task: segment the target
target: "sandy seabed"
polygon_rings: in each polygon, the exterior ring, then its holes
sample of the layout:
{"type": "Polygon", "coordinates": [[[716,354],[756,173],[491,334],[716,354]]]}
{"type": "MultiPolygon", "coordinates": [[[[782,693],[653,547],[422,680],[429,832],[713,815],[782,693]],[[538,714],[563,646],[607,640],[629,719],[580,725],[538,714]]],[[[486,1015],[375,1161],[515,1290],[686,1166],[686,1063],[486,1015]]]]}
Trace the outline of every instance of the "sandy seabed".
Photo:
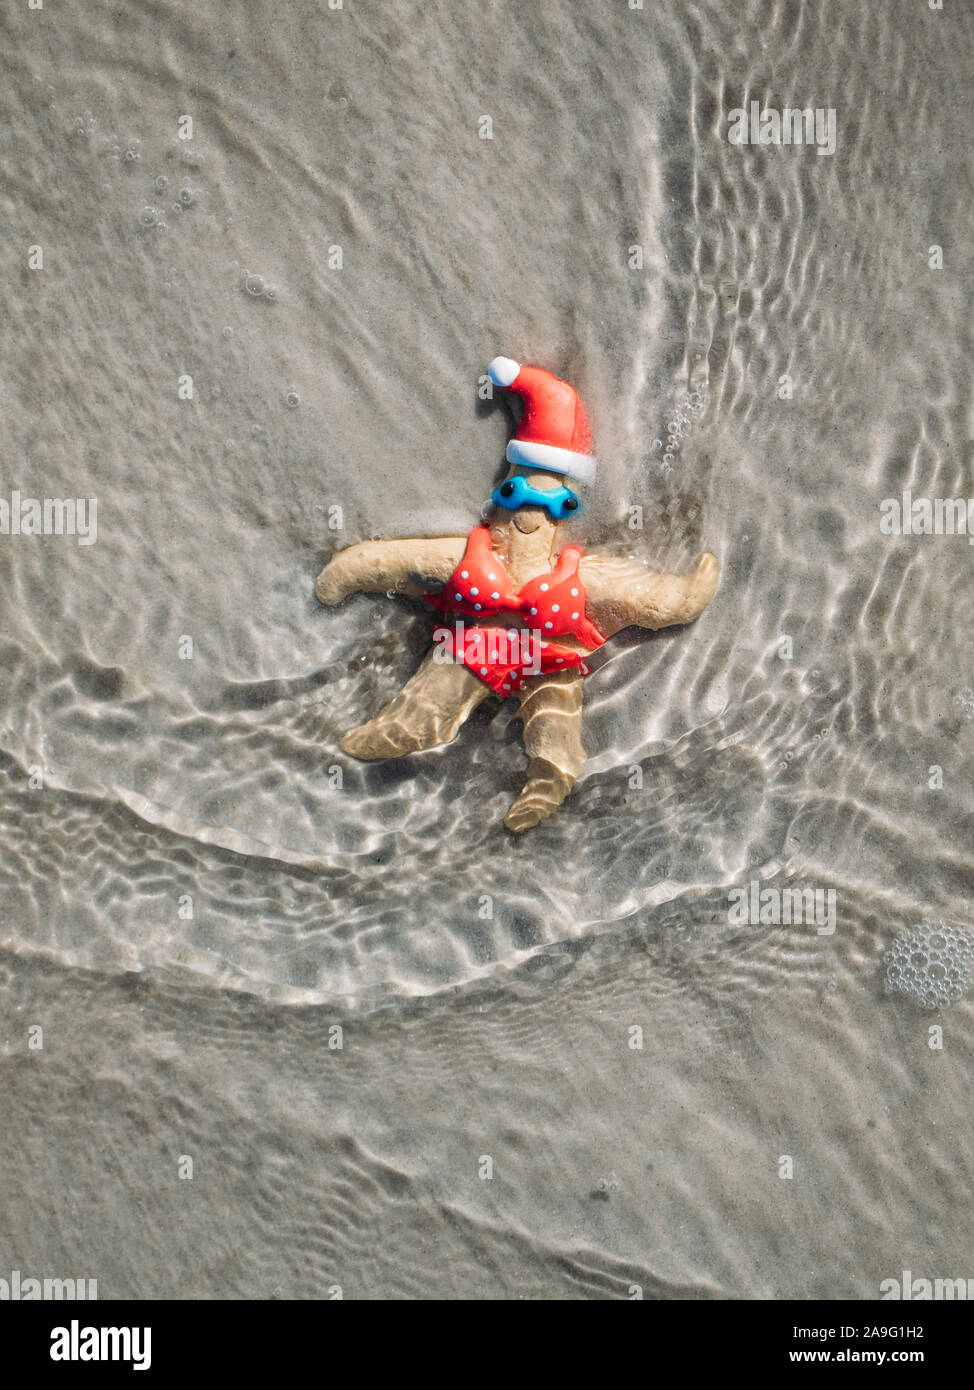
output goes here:
{"type": "Polygon", "coordinates": [[[892,1276],[971,1276],[971,1000],[930,1012],[884,990],[883,952],[922,921],[970,925],[974,799],[971,550],[964,535],[888,533],[884,501],[974,496],[970,325],[973,29],[961,5],[934,12],[918,0],[651,4],[318,3],[89,0],[82,6],[6,7],[2,17],[0,497],[94,499],[97,535],[0,534],[0,1039],[0,1275],[97,1278],[100,1298],[873,1298],[892,1276]],[[379,765],[345,759],[338,738],[389,700],[427,649],[430,619],[410,600],[363,597],[323,610],[311,594],[315,574],[334,549],[369,537],[465,534],[499,475],[514,417],[478,389],[495,353],[553,369],[576,385],[595,427],[600,477],[571,535],[676,570],[710,549],[723,567],[718,595],[694,627],[615,637],[586,686],[586,768],[561,812],[517,840],[501,824],[525,772],[517,722],[492,703],[445,750],[379,765]],[[834,148],[731,143],[729,114],[751,103],[834,112],[834,148]],[[834,894],[835,929],[732,920],[730,893],[751,884],[834,894]]]}

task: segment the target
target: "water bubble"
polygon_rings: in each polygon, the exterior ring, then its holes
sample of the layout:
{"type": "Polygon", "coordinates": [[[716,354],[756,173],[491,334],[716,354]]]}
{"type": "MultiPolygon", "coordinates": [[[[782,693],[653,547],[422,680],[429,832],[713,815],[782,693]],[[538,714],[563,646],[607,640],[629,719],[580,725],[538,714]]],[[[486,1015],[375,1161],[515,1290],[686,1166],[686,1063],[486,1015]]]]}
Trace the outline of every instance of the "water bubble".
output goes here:
{"type": "Polygon", "coordinates": [[[226,451],[230,452],[235,450],[237,446],[235,439],[227,439],[225,442],[225,447],[226,451]]]}
{"type": "Polygon", "coordinates": [[[253,297],[259,297],[263,296],[265,288],[265,281],[263,276],[255,274],[245,273],[244,286],[247,293],[253,297]]]}
{"type": "Polygon", "coordinates": [[[275,300],[277,296],[277,289],[276,285],[270,283],[265,286],[264,293],[264,297],[271,300],[275,300]]]}
{"type": "Polygon", "coordinates": [[[221,330],[223,338],[231,338],[235,332],[231,326],[226,326],[221,330]]]}
{"type": "Polygon", "coordinates": [[[300,404],[300,395],[294,390],[292,389],[288,391],[285,397],[286,405],[291,409],[296,409],[300,404]]]}
{"type": "Polygon", "coordinates": [[[653,439],[651,447],[653,451],[656,451],[663,449],[662,439],[653,439]]]}
{"type": "Polygon", "coordinates": [[[663,460],[664,464],[672,465],[674,458],[674,454],[667,452],[669,453],[664,454],[663,460]]]}
{"type": "Polygon", "coordinates": [[[154,186],[157,191],[160,192],[164,191],[168,186],[168,178],[164,175],[158,175],[154,181],[154,186]]]}
{"type": "Polygon", "coordinates": [[[180,189],[178,195],[178,201],[184,207],[192,206],[198,199],[200,194],[200,190],[193,190],[187,186],[180,189]]]}
{"type": "Polygon", "coordinates": [[[161,214],[159,210],[149,205],[144,205],[139,214],[139,221],[142,226],[146,228],[154,228],[160,225],[161,214]]]}

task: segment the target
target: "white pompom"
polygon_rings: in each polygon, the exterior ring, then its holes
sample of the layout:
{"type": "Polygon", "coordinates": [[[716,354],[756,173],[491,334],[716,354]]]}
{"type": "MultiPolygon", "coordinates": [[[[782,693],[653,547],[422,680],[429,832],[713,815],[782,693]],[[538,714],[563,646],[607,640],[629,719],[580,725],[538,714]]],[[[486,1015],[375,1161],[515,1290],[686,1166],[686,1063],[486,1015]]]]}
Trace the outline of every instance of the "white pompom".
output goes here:
{"type": "Polygon", "coordinates": [[[520,371],[520,364],[509,358],[498,356],[491,361],[488,370],[489,379],[497,386],[508,387],[514,382],[520,371]]]}

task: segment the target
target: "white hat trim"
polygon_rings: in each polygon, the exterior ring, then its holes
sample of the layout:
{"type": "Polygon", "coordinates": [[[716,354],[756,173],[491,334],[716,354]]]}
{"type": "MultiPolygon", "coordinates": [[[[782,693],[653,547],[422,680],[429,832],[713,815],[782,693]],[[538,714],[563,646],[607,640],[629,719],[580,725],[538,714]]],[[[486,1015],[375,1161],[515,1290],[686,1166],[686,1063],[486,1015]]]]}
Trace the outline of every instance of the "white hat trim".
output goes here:
{"type": "Polygon", "coordinates": [[[586,485],[592,485],[596,475],[597,461],[595,457],[534,441],[510,439],[505,455],[510,463],[526,467],[531,467],[568,476],[586,485]]]}

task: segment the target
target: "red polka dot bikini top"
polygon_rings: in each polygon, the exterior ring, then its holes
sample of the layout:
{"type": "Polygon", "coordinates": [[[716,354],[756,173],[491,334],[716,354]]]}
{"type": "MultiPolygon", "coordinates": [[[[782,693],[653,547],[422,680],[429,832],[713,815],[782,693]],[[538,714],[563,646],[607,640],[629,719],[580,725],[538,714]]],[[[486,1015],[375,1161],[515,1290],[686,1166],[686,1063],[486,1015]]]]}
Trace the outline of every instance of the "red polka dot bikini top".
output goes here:
{"type": "Polygon", "coordinates": [[[442,611],[455,611],[471,617],[484,617],[500,612],[517,613],[543,637],[572,636],[588,648],[598,648],[607,640],[585,614],[585,591],[577,569],[585,549],[575,546],[567,546],[559,553],[554,571],[532,578],[516,593],[506,569],[491,548],[489,527],[481,525],[470,532],[464,556],[440,595],[425,595],[431,603],[442,611]]]}

